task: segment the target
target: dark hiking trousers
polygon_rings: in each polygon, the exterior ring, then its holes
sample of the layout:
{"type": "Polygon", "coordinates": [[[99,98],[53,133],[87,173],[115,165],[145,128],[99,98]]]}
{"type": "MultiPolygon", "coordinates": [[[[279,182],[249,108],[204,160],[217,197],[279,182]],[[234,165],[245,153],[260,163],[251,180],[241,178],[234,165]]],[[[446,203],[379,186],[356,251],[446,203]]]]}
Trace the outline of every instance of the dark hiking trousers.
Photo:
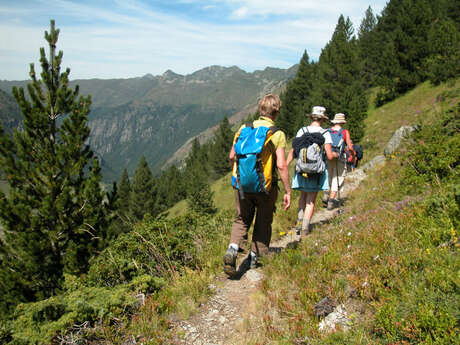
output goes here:
{"type": "Polygon", "coordinates": [[[268,195],[260,193],[245,193],[244,199],[241,199],[238,192],[235,193],[236,217],[233,223],[230,242],[235,243],[241,246],[243,242],[247,239],[249,227],[256,216],[252,239],[251,250],[259,256],[267,255],[269,247],[272,231],[272,227],[273,215],[275,211],[275,203],[277,198],[278,192],[277,186],[273,186],[268,195]]]}

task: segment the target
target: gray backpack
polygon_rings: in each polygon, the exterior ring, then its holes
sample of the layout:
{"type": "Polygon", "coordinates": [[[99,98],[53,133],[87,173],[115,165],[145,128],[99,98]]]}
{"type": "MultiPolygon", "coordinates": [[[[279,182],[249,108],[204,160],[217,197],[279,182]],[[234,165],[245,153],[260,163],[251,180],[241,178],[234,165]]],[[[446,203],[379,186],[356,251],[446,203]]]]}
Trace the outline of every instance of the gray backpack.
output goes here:
{"type": "MultiPolygon", "coordinates": [[[[296,162],[296,172],[300,174],[308,174],[306,175],[321,174],[325,172],[326,166],[324,159],[324,154],[323,147],[320,147],[317,143],[313,143],[307,147],[301,148],[296,162]]],[[[310,133],[307,127],[307,131],[310,135],[310,133]]],[[[307,133],[302,129],[304,131],[304,135],[307,133]]]]}

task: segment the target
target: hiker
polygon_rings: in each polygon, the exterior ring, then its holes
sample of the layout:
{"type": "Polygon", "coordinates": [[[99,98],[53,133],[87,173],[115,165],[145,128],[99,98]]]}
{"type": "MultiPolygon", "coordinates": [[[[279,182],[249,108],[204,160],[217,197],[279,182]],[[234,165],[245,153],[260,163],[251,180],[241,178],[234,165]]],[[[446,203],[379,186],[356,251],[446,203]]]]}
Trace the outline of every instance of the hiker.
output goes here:
{"type": "Polygon", "coordinates": [[[346,123],[345,115],[342,113],[336,113],[332,122],[333,126],[327,130],[330,133],[332,141],[332,151],[338,153],[338,157],[331,159],[328,158],[327,164],[328,176],[328,181],[330,188],[330,193],[325,192],[322,201],[324,206],[329,210],[331,210],[339,206],[339,200],[337,196],[340,196],[340,192],[343,188],[344,180],[347,170],[346,164],[347,160],[346,156],[348,151],[349,156],[352,156],[351,161],[354,161],[355,153],[349,131],[343,128],[342,125],[346,123]]]}
{"type": "Polygon", "coordinates": [[[301,190],[298,206],[298,212],[296,226],[296,233],[302,237],[306,236],[311,230],[310,222],[314,211],[314,206],[318,191],[323,191],[328,189],[328,179],[324,159],[324,151],[328,159],[332,159],[339,156],[337,153],[333,153],[331,146],[332,141],[330,133],[321,126],[328,118],[325,113],[326,109],[321,106],[314,106],[311,113],[306,115],[312,118],[311,124],[299,129],[293,142],[293,146],[289,153],[287,161],[288,165],[294,158],[297,158],[296,165],[296,172],[292,180],[292,189],[301,190]],[[315,167],[308,173],[303,172],[299,162],[302,160],[314,162],[315,167]],[[317,158],[308,157],[308,152],[312,148],[317,154],[317,158]],[[307,156],[303,158],[305,151],[307,156]],[[306,148],[305,149],[305,145],[310,145],[306,148]]]}
{"type": "Polygon", "coordinates": [[[362,158],[363,157],[363,153],[361,145],[357,144],[353,144],[353,148],[354,154],[347,150],[346,154],[347,160],[347,170],[350,169],[352,173],[353,171],[354,173],[354,169],[358,167],[359,162],[362,158]]]}
{"type": "MultiPolygon", "coordinates": [[[[289,184],[289,174],[285,156],[286,138],[285,134],[274,127],[274,122],[280,111],[281,101],[277,95],[269,94],[261,99],[258,104],[258,110],[260,117],[250,125],[243,125],[235,135],[232,148],[229,154],[229,160],[233,167],[232,183],[236,190],[235,194],[236,217],[232,225],[230,243],[223,258],[224,266],[224,272],[231,277],[237,275],[236,266],[237,253],[247,238],[249,228],[255,216],[251,247],[249,254],[246,261],[251,269],[257,267],[260,256],[268,254],[272,231],[272,223],[278,191],[276,167],[285,189],[283,199],[284,209],[287,210],[290,206],[291,190],[289,184]],[[243,140],[247,134],[260,133],[267,133],[262,142],[263,150],[260,157],[265,183],[253,190],[251,186],[245,185],[246,171],[242,169],[250,155],[238,154],[242,148],[249,147],[249,140],[243,140]]],[[[253,144],[260,142],[261,138],[256,138],[253,144]]],[[[260,181],[261,175],[255,177],[256,182],[260,181]]]]}

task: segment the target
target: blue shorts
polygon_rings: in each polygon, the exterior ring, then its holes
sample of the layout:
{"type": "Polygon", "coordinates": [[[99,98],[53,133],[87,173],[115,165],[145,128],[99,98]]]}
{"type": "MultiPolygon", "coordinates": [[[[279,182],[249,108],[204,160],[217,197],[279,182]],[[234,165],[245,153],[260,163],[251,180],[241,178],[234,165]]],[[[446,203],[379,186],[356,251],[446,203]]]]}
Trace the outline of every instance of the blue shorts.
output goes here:
{"type": "Polygon", "coordinates": [[[316,192],[320,191],[329,190],[328,175],[327,169],[323,174],[319,175],[315,175],[308,178],[305,178],[298,174],[296,172],[292,180],[291,189],[298,190],[306,192],[316,192]]]}

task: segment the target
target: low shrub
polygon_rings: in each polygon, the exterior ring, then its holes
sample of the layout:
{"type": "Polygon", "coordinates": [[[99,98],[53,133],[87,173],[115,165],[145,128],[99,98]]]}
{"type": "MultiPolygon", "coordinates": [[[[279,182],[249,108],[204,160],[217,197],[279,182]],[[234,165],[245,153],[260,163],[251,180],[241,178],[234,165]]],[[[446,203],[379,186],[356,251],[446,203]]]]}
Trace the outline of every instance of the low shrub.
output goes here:
{"type": "MultiPolygon", "coordinates": [[[[98,325],[110,325],[116,320],[128,320],[132,313],[139,305],[136,295],[154,284],[152,276],[139,276],[129,284],[121,285],[115,288],[99,287],[87,287],[79,286],[64,293],[35,303],[19,304],[15,311],[14,319],[0,336],[7,340],[6,344],[48,344],[61,337],[67,336],[77,329],[79,337],[89,336],[85,332],[90,333],[94,331],[93,326],[98,325]]],[[[67,276],[66,279],[74,279],[76,278],[67,276]]]]}
{"type": "Polygon", "coordinates": [[[169,220],[159,220],[146,219],[134,226],[132,231],[121,235],[97,257],[92,261],[87,278],[88,285],[111,287],[131,281],[134,277],[146,274],[155,277],[151,292],[159,289],[164,285],[166,277],[180,270],[185,266],[195,268],[197,263],[197,239],[199,235],[198,219],[190,216],[184,216],[169,220]]]}
{"type": "Polygon", "coordinates": [[[456,106],[439,114],[438,120],[431,124],[426,124],[418,131],[413,136],[414,143],[409,149],[405,157],[404,177],[401,181],[408,193],[413,189],[413,185],[420,187],[427,183],[431,183],[438,187],[441,182],[447,179],[452,179],[453,182],[458,182],[460,174],[460,102],[456,106]]]}

